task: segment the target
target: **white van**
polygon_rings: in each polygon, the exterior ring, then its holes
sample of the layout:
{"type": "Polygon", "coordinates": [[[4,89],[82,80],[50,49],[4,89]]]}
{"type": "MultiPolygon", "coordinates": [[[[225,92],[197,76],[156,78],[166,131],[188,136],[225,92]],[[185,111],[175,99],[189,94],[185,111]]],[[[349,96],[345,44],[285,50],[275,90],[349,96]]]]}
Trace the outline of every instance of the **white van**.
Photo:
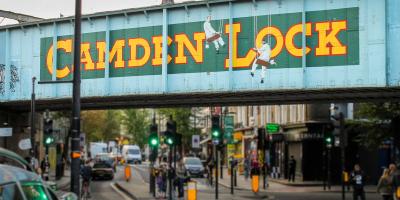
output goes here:
{"type": "Polygon", "coordinates": [[[142,160],[142,156],[141,151],[139,147],[140,146],[134,145],[124,145],[122,149],[122,155],[124,159],[127,163],[135,163],[141,164],[142,160]]]}

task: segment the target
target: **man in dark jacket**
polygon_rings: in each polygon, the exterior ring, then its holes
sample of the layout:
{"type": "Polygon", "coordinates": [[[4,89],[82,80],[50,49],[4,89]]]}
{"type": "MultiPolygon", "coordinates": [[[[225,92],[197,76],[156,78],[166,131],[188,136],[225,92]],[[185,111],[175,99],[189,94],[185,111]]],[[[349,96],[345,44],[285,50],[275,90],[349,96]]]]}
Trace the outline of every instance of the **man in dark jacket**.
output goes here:
{"type": "Polygon", "coordinates": [[[289,181],[288,179],[289,183],[292,179],[293,182],[295,182],[296,166],[296,160],[295,160],[293,155],[292,155],[289,161],[289,181]]]}
{"type": "Polygon", "coordinates": [[[354,167],[354,171],[351,174],[351,181],[353,185],[353,200],[358,200],[358,196],[359,198],[360,196],[361,200],[365,200],[365,190],[364,192],[365,177],[363,172],[358,164],[357,163],[354,167]]]}

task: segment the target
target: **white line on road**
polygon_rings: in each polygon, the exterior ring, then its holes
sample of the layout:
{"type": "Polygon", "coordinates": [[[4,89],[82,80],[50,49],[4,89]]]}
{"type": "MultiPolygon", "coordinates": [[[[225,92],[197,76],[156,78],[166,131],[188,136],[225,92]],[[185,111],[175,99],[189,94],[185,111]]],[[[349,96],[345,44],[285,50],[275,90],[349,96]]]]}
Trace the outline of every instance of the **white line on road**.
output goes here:
{"type": "Polygon", "coordinates": [[[115,191],[120,195],[126,200],[133,200],[133,199],[129,197],[124,193],[118,189],[115,185],[115,183],[111,183],[110,185],[113,189],[115,191]]]}

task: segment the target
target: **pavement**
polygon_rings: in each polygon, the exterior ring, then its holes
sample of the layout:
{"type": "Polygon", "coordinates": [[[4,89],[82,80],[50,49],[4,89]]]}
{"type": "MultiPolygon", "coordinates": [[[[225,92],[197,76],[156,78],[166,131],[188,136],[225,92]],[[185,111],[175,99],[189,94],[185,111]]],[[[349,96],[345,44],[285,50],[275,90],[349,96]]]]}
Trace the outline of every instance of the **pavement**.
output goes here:
{"type": "MultiPolygon", "coordinates": [[[[340,187],[337,186],[333,186],[331,192],[323,191],[321,186],[316,187],[316,186],[305,187],[293,186],[270,181],[269,186],[265,191],[261,186],[258,193],[252,193],[250,186],[251,180],[245,180],[243,176],[238,175],[238,187],[235,188],[233,196],[230,192],[230,176],[224,172],[224,178],[219,180],[218,195],[218,199],[225,200],[257,199],[274,200],[337,200],[341,199],[340,187]]],[[[160,199],[152,196],[149,192],[149,183],[148,162],[140,165],[131,165],[132,176],[129,182],[125,181],[124,176],[124,167],[120,165],[117,169],[114,180],[110,181],[93,181],[90,188],[93,200],[137,200],[160,199]]],[[[207,179],[203,178],[195,178],[191,179],[197,183],[197,199],[202,200],[207,200],[216,199],[215,191],[215,187],[209,185],[207,179]]],[[[367,200],[377,200],[381,198],[377,193],[367,193],[367,200]]],[[[62,179],[58,182],[60,185],[64,182],[69,184],[68,178],[62,179]]],[[[346,193],[346,200],[351,200],[353,196],[349,193],[346,193]]],[[[186,192],[185,193],[185,199],[187,199],[186,192]]],[[[69,173],[65,174],[69,176],[69,173]]]]}

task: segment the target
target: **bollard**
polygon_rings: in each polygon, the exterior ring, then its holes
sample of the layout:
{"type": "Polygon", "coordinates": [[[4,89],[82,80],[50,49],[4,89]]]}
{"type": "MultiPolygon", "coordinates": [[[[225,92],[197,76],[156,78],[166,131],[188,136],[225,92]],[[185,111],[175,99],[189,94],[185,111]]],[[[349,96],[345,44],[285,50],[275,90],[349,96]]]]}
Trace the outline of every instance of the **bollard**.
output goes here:
{"type": "Polygon", "coordinates": [[[255,194],[256,193],[259,191],[259,175],[253,175],[252,178],[252,190],[255,194]]]}
{"type": "Polygon", "coordinates": [[[127,164],[125,167],[125,176],[126,182],[130,182],[129,181],[131,177],[131,169],[130,165],[127,164]]]}
{"type": "Polygon", "coordinates": [[[196,200],[197,198],[197,183],[194,181],[190,181],[188,182],[187,191],[187,200],[196,200]]]}

